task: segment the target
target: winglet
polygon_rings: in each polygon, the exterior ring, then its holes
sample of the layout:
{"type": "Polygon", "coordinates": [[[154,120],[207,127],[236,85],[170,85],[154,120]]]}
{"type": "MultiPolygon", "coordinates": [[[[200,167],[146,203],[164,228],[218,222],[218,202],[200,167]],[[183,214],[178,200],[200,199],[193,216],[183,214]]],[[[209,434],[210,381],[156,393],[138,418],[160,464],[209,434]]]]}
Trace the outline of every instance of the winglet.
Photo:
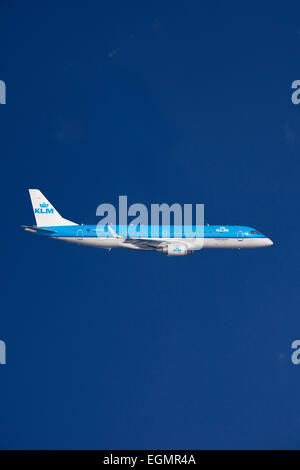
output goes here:
{"type": "Polygon", "coordinates": [[[119,235],[118,235],[116,231],[115,232],[109,224],[108,227],[108,228],[110,232],[114,238],[123,239],[123,237],[122,237],[119,235]]]}

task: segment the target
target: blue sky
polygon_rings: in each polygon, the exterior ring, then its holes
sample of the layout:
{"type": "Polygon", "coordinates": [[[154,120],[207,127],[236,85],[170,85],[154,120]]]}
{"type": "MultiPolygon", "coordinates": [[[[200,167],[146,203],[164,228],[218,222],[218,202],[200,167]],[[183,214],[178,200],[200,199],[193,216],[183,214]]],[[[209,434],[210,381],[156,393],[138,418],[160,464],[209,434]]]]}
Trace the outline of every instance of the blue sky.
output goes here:
{"type": "Polygon", "coordinates": [[[1,402],[0,448],[164,449],[299,448],[300,414],[299,390],[300,368],[291,364],[291,343],[300,337],[299,302],[299,197],[300,107],[291,103],[291,82],[300,78],[299,62],[300,34],[300,2],[202,2],[198,1],[104,2],[58,1],[51,3],[3,1],[0,7],[1,78],[7,84],[7,105],[0,105],[2,184],[0,189],[3,215],[0,338],[7,343],[7,364],[0,367],[1,402]],[[66,218],[84,223],[97,223],[96,208],[102,202],[116,204],[119,195],[128,195],[128,203],[205,203],[205,222],[212,224],[252,225],[275,241],[273,248],[249,251],[202,251],[194,256],[175,260],[159,254],[116,250],[109,253],[38,238],[22,231],[20,224],[34,224],[27,188],[39,188],[66,218]]]}

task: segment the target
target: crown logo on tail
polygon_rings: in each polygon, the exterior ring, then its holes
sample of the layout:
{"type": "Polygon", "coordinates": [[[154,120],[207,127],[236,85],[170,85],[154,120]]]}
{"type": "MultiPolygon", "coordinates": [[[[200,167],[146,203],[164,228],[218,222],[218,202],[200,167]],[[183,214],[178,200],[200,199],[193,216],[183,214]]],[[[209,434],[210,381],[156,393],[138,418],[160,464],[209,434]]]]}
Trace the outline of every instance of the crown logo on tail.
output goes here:
{"type": "Polygon", "coordinates": [[[41,209],[42,208],[44,208],[48,207],[49,204],[44,203],[40,204],[41,209]]]}

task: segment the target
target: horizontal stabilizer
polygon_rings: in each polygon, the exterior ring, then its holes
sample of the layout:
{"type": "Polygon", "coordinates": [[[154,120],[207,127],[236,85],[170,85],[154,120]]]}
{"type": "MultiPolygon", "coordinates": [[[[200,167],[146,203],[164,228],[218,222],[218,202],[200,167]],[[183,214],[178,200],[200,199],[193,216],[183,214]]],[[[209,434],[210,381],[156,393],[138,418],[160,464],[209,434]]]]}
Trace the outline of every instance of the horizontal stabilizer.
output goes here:
{"type": "Polygon", "coordinates": [[[28,226],[22,225],[22,228],[26,229],[24,230],[26,231],[34,233],[43,233],[47,234],[56,233],[56,231],[46,229],[33,226],[28,226]]]}

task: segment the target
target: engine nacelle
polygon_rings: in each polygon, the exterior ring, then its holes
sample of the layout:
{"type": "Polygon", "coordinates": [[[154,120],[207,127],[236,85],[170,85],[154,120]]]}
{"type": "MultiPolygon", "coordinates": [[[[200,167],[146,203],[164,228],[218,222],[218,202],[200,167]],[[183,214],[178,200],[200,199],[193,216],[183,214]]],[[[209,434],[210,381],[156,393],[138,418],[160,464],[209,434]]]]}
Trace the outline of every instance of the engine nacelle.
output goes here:
{"type": "Polygon", "coordinates": [[[163,252],[167,254],[169,256],[180,256],[189,255],[193,254],[193,250],[189,250],[186,245],[182,244],[178,244],[173,243],[175,244],[168,244],[168,245],[164,247],[163,252]]]}

